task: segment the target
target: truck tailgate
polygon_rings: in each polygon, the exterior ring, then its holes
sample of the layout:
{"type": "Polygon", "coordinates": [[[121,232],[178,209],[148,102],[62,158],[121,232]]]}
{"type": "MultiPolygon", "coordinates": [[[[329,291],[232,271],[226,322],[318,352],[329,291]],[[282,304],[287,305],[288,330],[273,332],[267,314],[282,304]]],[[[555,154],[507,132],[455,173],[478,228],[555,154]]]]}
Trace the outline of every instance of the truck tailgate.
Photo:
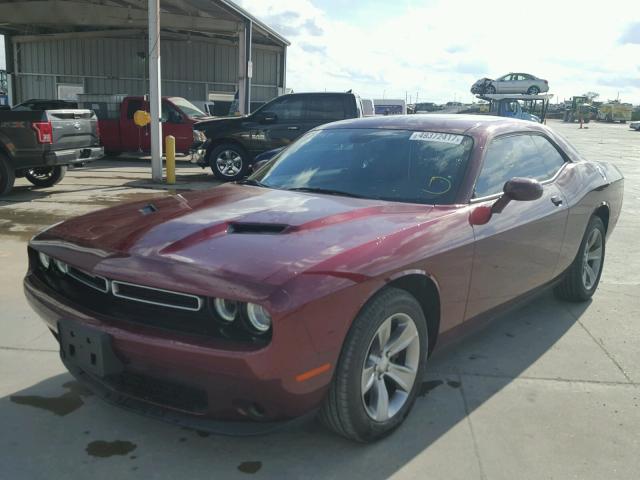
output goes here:
{"type": "Polygon", "coordinates": [[[46,112],[52,125],[53,135],[53,150],[59,150],[81,148],[99,145],[99,136],[96,115],[90,110],[50,110],[46,112]]]}

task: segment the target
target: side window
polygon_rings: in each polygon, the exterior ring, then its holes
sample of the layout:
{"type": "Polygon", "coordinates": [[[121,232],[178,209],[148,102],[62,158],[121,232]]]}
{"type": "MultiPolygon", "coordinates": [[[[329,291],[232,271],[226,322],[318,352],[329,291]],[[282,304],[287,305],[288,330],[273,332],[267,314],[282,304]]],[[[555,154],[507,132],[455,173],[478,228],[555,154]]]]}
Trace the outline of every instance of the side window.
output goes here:
{"type": "Polygon", "coordinates": [[[299,121],[303,119],[303,108],[304,100],[299,96],[283,97],[275,101],[270,105],[265,107],[263,111],[264,112],[272,113],[276,115],[279,121],[299,121]]]}
{"type": "Polygon", "coordinates": [[[550,142],[547,138],[537,135],[531,137],[538,150],[539,160],[545,167],[545,178],[552,178],[558,170],[562,167],[565,162],[564,158],[550,142]]]}
{"type": "Polygon", "coordinates": [[[141,110],[143,110],[143,102],[140,100],[131,100],[128,102],[127,109],[127,119],[132,120],[136,111],[141,110]]]}
{"type": "Polygon", "coordinates": [[[327,121],[338,120],[346,118],[343,99],[342,96],[318,95],[319,96],[310,97],[306,107],[306,117],[310,120],[325,120],[327,121]]]}
{"type": "Polygon", "coordinates": [[[534,178],[540,181],[550,178],[554,173],[550,175],[547,167],[540,159],[540,154],[538,148],[534,142],[535,136],[523,134],[495,138],[491,143],[486,152],[482,169],[476,183],[474,194],[476,198],[501,193],[505,182],[515,177],[534,178]]]}
{"type": "Polygon", "coordinates": [[[161,113],[161,122],[177,123],[177,121],[180,116],[179,112],[171,105],[164,101],[163,100],[162,104],[161,113]]]}

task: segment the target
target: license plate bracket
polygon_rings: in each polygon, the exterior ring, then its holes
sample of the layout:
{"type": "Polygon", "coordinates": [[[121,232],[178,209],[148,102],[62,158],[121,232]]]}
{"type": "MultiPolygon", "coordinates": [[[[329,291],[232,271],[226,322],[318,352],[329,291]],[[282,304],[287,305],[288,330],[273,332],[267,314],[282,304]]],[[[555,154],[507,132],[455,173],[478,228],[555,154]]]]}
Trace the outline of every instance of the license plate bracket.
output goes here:
{"type": "Polygon", "coordinates": [[[60,355],[64,363],[78,367],[88,373],[101,377],[120,373],[123,369],[123,364],[112,349],[111,336],[96,329],[67,320],[61,320],[58,324],[58,329],[60,344],[60,355]]]}

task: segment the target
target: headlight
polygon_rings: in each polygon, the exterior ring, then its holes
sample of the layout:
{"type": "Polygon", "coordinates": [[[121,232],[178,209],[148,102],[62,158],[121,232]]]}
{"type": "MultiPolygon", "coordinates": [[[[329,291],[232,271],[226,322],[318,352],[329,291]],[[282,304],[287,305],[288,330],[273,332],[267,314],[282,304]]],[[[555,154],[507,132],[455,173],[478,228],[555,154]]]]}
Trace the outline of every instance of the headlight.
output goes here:
{"type": "Polygon", "coordinates": [[[38,256],[39,260],[44,269],[49,269],[49,268],[51,264],[51,257],[39,251],[38,256]]]}
{"type": "Polygon", "coordinates": [[[67,274],[68,272],[68,265],[60,260],[54,259],[54,263],[60,272],[67,274]]]}
{"type": "Polygon", "coordinates": [[[266,333],[271,327],[271,317],[269,313],[262,306],[252,303],[248,303],[246,306],[247,317],[252,327],[260,334],[266,333]]]}
{"type": "Polygon", "coordinates": [[[203,131],[194,129],[193,132],[193,138],[194,142],[202,142],[206,141],[207,138],[205,133],[203,131]]]}
{"type": "Polygon", "coordinates": [[[234,301],[218,298],[214,299],[214,306],[217,313],[221,318],[224,322],[233,322],[236,318],[238,311],[238,303],[234,301]]]}

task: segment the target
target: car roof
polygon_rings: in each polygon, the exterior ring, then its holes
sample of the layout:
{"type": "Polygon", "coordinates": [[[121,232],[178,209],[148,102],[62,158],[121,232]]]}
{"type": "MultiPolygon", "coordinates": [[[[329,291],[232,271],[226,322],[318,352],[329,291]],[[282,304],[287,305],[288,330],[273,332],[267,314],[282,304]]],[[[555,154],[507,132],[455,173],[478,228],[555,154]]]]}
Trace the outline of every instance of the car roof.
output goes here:
{"type": "Polygon", "coordinates": [[[467,133],[472,129],[476,132],[498,129],[502,132],[512,131],[537,130],[531,122],[503,117],[486,115],[446,114],[415,114],[411,115],[400,115],[376,116],[345,120],[322,125],[320,129],[347,128],[376,128],[427,131],[434,131],[461,134],[467,133]]]}

